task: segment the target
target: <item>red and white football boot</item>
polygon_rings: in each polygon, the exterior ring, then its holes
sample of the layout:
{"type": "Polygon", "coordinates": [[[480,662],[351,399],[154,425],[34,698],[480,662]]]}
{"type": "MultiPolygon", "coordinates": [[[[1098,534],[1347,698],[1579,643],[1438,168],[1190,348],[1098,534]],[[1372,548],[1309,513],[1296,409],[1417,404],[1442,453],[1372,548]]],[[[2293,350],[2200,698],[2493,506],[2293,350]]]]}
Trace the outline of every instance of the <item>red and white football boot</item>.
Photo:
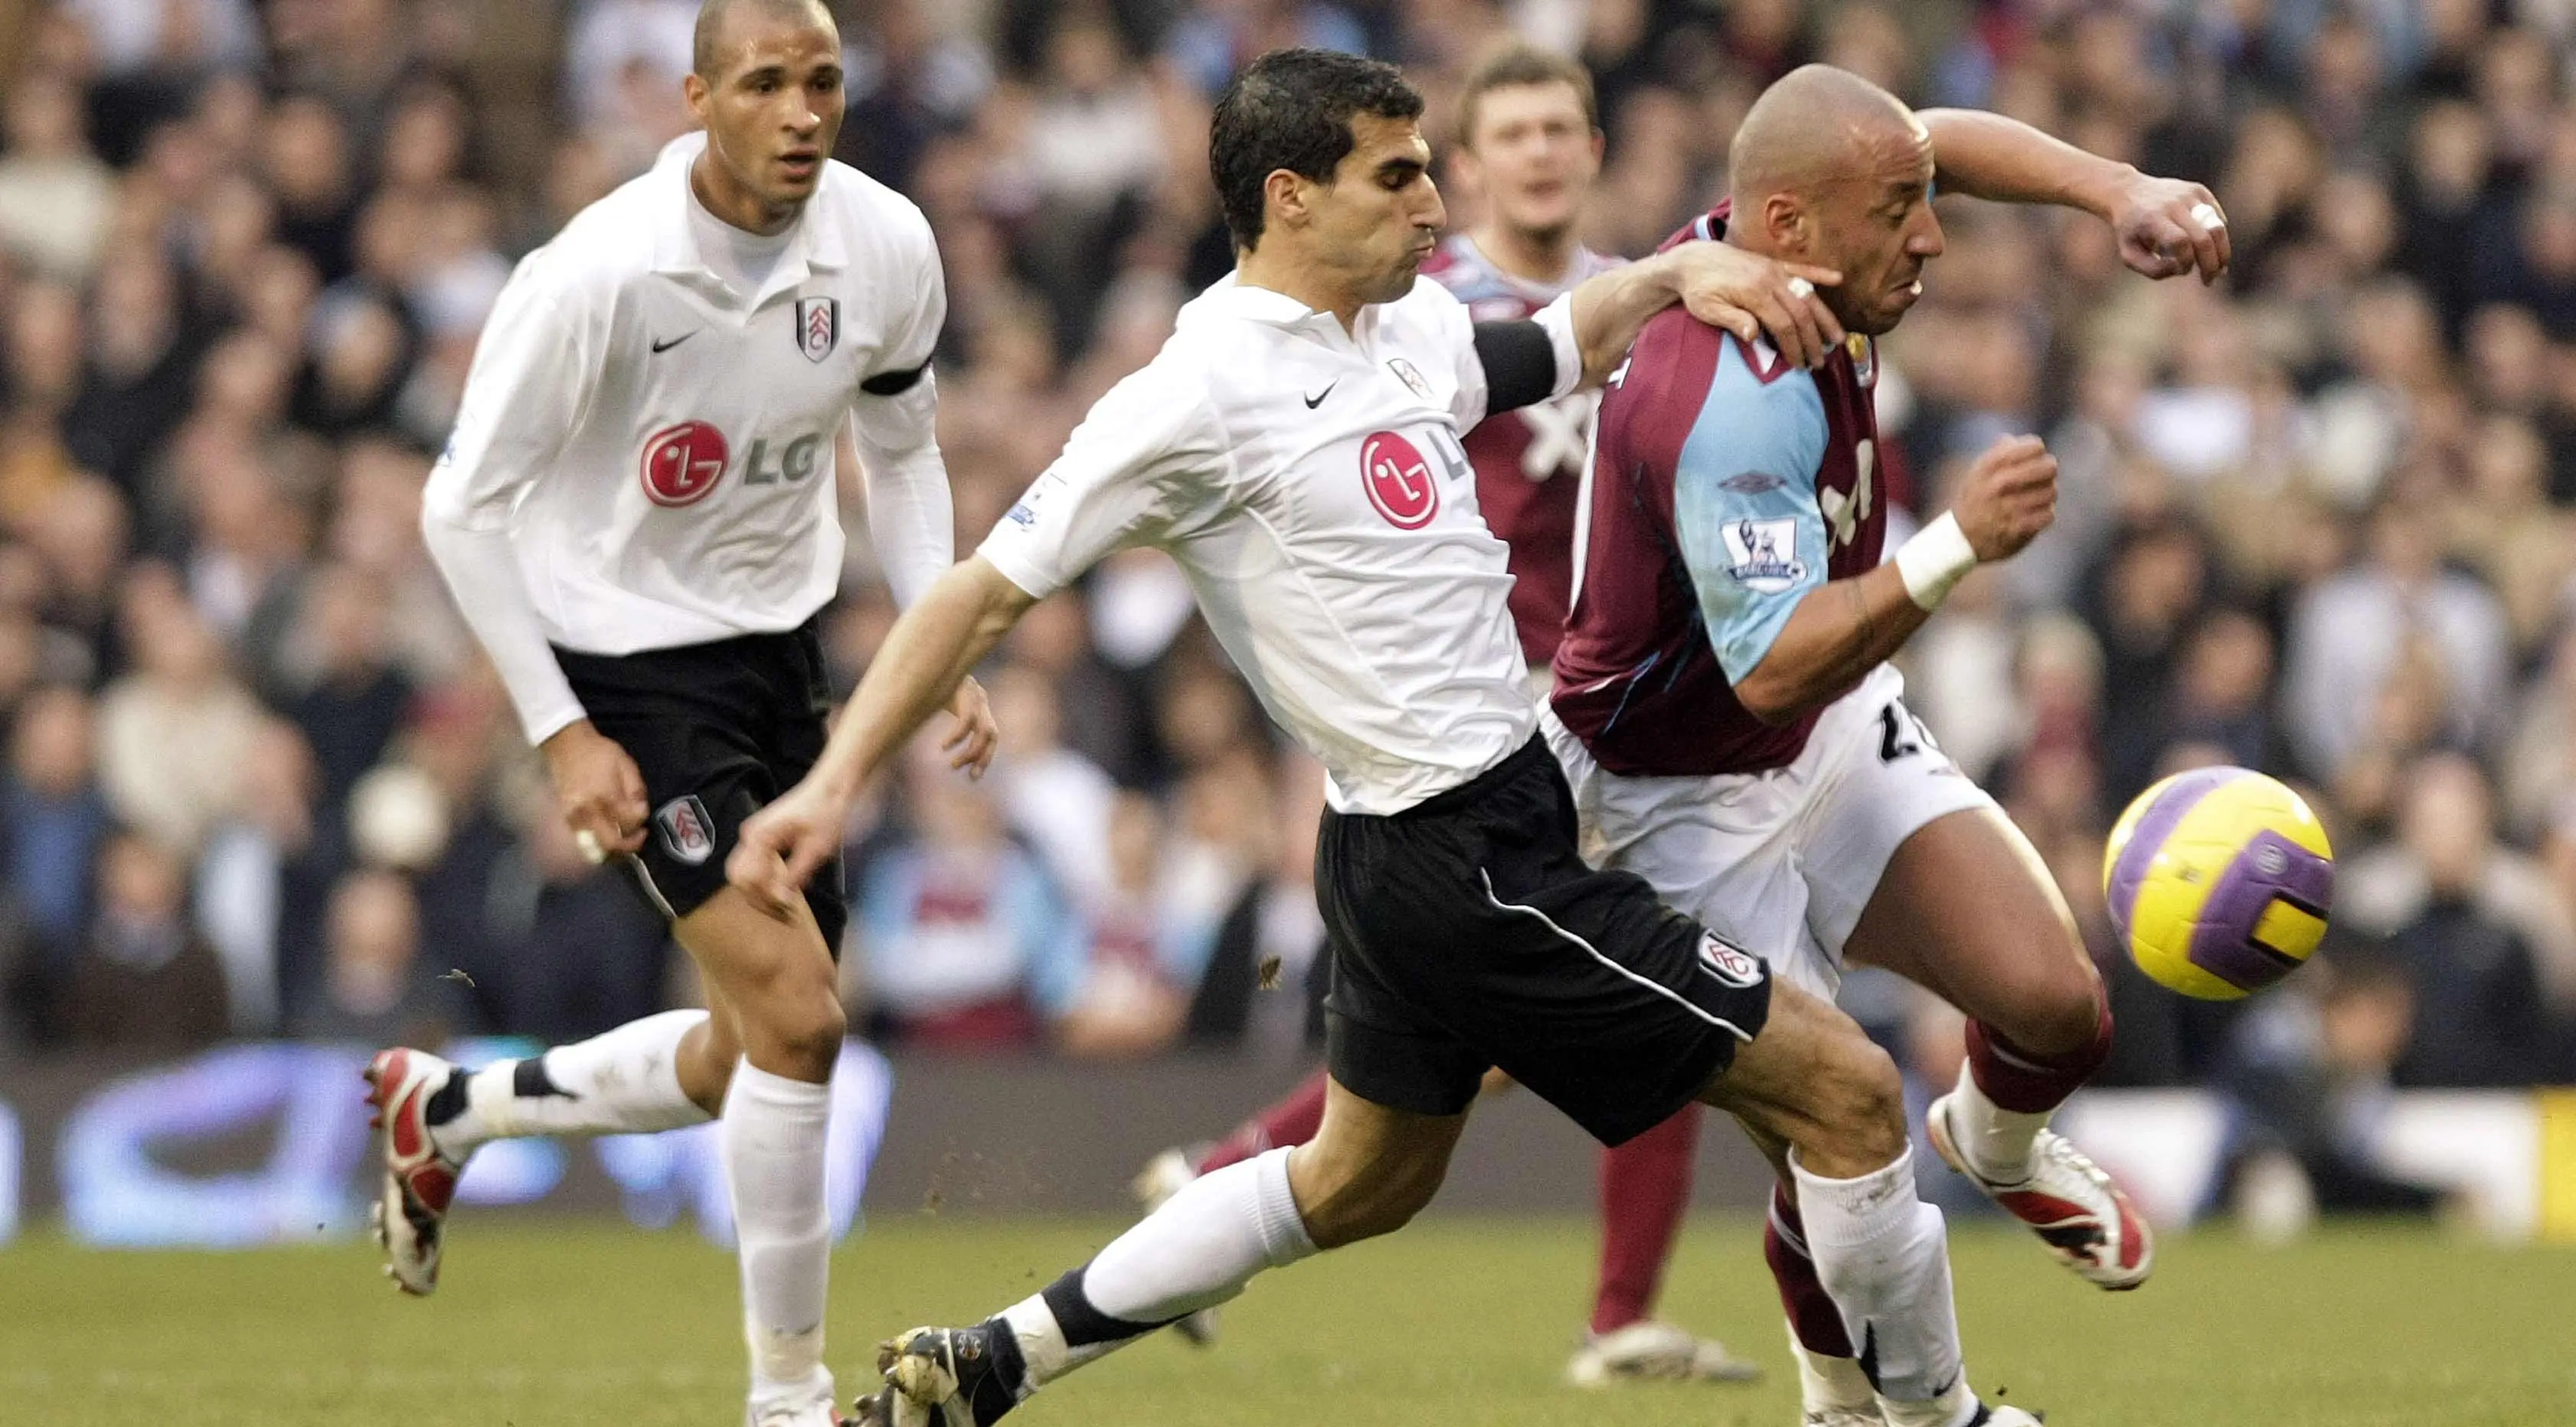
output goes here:
{"type": "Polygon", "coordinates": [[[367,1098],[376,1113],[371,1123],[383,1129],[383,1180],[372,1214],[374,1235],[387,1252],[386,1273],[403,1292],[422,1297],[432,1293],[437,1285],[444,1221],[463,1167],[463,1159],[451,1158],[433,1140],[426,1118],[428,1102],[456,1067],[419,1049],[395,1048],[378,1052],[363,1074],[370,1087],[367,1098]]]}

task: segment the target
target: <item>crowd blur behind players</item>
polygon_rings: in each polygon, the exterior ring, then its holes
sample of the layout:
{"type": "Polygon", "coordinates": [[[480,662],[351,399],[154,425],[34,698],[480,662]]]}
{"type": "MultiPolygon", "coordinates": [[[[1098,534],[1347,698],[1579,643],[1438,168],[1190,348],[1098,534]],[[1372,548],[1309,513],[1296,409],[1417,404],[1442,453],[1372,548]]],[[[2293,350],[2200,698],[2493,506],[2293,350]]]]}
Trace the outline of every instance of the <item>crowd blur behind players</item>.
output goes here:
{"type": "MultiPolygon", "coordinates": [[[[1597,76],[1609,156],[1582,235],[1599,252],[1637,255],[1722,190],[1725,138],[1762,84],[1809,58],[1846,66],[1919,103],[1986,106],[2217,190],[2232,222],[2237,272],[2215,291],[2128,277],[2095,224],[1963,208],[1923,304],[1883,349],[1882,420],[1931,495],[1998,431],[2039,431],[2064,462],[2059,526],[2015,563],[1971,578],[1908,653],[1916,709],[2043,848],[2111,974],[2122,1037],[2105,1083],[2283,1083],[2282,1060],[2398,1086],[2576,1079],[2576,27],[2565,8],[2465,0],[2354,11],[2274,2],[2164,25],[2131,8],[1772,2],[1708,11],[1641,0],[845,3],[851,111],[838,156],[905,190],[931,215],[950,274],[941,429],[963,543],[981,539],[1096,396],[1154,352],[1177,306],[1229,260],[1202,157],[1210,97],[1241,60],[1282,43],[1338,44],[1406,65],[1445,144],[1456,80],[1488,46],[1516,37],[1577,53],[1597,76]],[[2182,1003],[2120,969],[2098,894],[2103,828],[2160,773],[2206,760],[2265,767],[2311,791],[2344,854],[2338,940],[2347,956],[2247,1012],[2182,1003]]],[[[690,0],[578,0],[561,13],[482,0],[76,0],[0,11],[0,1056],[253,1035],[515,1031],[569,1039],[687,997],[653,916],[578,859],[418,546],[417,494],[508,263],[679,132],[690,0]]],[[[1029,616],[991,674],[1006,750],[984,784],[915,777],[851,832],[857,954],[843,958],[859,1025],[950,1046],[1127,1058],[1185,1044],[1298,1061],[1320,933],[1307,887],[1319,772],[1272,737],[1158,556],[1131,555],[1029,616]]],[[[855,566],[827,629],[845,689],[892,618],[875,572],[855,566]]],[[[1478,195],[1451,181],[1452,219],[1471,224],[1478,195]]]]}

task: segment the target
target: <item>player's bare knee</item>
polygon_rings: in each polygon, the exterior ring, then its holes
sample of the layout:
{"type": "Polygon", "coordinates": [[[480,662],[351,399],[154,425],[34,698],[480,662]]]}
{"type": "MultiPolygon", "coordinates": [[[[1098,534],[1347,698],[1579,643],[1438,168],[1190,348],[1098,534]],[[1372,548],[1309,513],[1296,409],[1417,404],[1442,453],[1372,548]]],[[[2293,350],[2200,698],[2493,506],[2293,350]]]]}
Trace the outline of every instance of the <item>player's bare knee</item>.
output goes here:
{"type": "Polygon", "coordinates": [[[2077,1054],[2094,1043],[2100,1032],[2104,1007],[2099,975],[2088,957],[2077,955],[2036,959],[2013,984],[2009,1016],[1988,1021],[1990,1027],[2027,1052],[2053,1057],[2077,1054]]]}
{"type": "Polygon", "coordinates": [[[765,997],[744,1015],[745,1053],[752,1063],[770,1072],[812,1082],[826,1080],[838,1057],[847,1029],[845,1013],[827,983],[819,987],[805,986],[793,992],[765,997]]]}
{"type": "Polygon", "coordinates": [[[1799,1157],[1811,1170],[1829,1177],[1854,1177],[1887,1165],[1903,1153],[1908,1143],[1902,1079],[1890,1055],[1857,1031],[1841,1039],[1815,1081],[1815,1130],[1799,1148],[1799,1157]]]}

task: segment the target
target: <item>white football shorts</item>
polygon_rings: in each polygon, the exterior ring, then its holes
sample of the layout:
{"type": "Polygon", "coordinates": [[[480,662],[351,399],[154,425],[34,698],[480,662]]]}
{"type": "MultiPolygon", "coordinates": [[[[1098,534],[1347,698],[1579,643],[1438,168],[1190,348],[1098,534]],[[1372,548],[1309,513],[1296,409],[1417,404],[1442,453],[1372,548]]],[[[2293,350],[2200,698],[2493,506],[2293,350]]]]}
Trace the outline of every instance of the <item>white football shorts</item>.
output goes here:
{"type": "Polygon", "coordinates": [[[1765,959],[1776,974],[1831,1000],[1840,988],[1843,948],[1897,848],[1918,829],[1951,812],[1995,805],[1993,799],[1956,767],[1902,702],[1903,679],[1884,664],[1822,713],[1800,755],[1787,766],[1760,773],[1636,778],[1603,771],[1576,737],[1543,707],[1542,728],[1569,781],[1581,823],[1581,851],[1595,866],[1636,872],[1666,901],[1724,939],[1765,959]]]}

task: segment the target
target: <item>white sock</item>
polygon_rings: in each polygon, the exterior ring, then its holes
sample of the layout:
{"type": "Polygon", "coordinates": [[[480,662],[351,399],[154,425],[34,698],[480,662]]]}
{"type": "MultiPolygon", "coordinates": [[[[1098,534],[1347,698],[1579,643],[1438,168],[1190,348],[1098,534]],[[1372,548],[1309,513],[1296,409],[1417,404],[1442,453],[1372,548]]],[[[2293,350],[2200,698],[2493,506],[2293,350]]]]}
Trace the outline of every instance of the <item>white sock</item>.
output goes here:
{"type": "Polygon", "coordinates": [[[2016,1112],[1997,1106],[1976,1083],[1969,1063],[1962,1061],[1957,1088],[1949,1102],[1948,1126],[1958,1150],[1980,1177],[2001,1184],[2019,1184],[2031,1176],[2034,1139],[2049,1122],[2054,1112],[2016,1112]]]}
{"type": "Polygon", "coordinates": [[[825,1194],[830,1092],[828,1084],[808,1084],[760,1070],[745,1060],[736,1065],[721,1117],[722,1156],[730,1189],[742,1275],[747,1340],[751,1351],[753,1404],[832,1400],[832,1375],[822,1365],[830,1244],[825,1194]]]}
{"type": "Polygon", "coordinates": [[[1876,1393],[1855,1359],[1829,1356],[1812,1351],[1801,1341],[1792,1325],[1787,1334],[1799,1369],[1803,1409],[1811,1413],[1839,1412],[1853,1414],[1874,1413],[1877,1409],[1876,1393]]]}
{"type": "Polygon", "coordinates": [[[1001,1314],[1019,1340],[1025,1364],[1024,1394],[1143,1335],[1146,1328],[1231,1299],[1262,1269],[1284,1266],[1317,1253],[1294,1203],[1287,1172],[1290,1149],[1283,1147],[1199,1177],[1101,1251],[1088,1265],[1001,1314]]]}
{"type": "Polygon", "coordinates": [[[454,1116],[432,1125],[432,1136],[443,1151],[459,1159],[489,1139],[528,1136],[564,1136],[654,1132],[706,1122],[711,1117],[680,1090],[676,1059],[683,1035],[709,1018],[705,1010],[678,1010],[633,1021],[585,1041],[548,1050],[530,1061],[499,1061],[467,1074],[465,1104],[454,1116]]]}
{"type": "Polygon", "coordinates": [[[1805,1238],[1819,1274],[1864,1361],[1873,1357],[1881,1408],[1891,1427],[1953,1427],[1973,1413],[1975,1400],[1965,1384],[1952,1297],[1943,1218],[1938,1210],[1916,1198],[1910,1148],[1889,1165],[1857,1178],[1836,1181],[1811,1174],[1790,1155],[1805,1238]]]}

